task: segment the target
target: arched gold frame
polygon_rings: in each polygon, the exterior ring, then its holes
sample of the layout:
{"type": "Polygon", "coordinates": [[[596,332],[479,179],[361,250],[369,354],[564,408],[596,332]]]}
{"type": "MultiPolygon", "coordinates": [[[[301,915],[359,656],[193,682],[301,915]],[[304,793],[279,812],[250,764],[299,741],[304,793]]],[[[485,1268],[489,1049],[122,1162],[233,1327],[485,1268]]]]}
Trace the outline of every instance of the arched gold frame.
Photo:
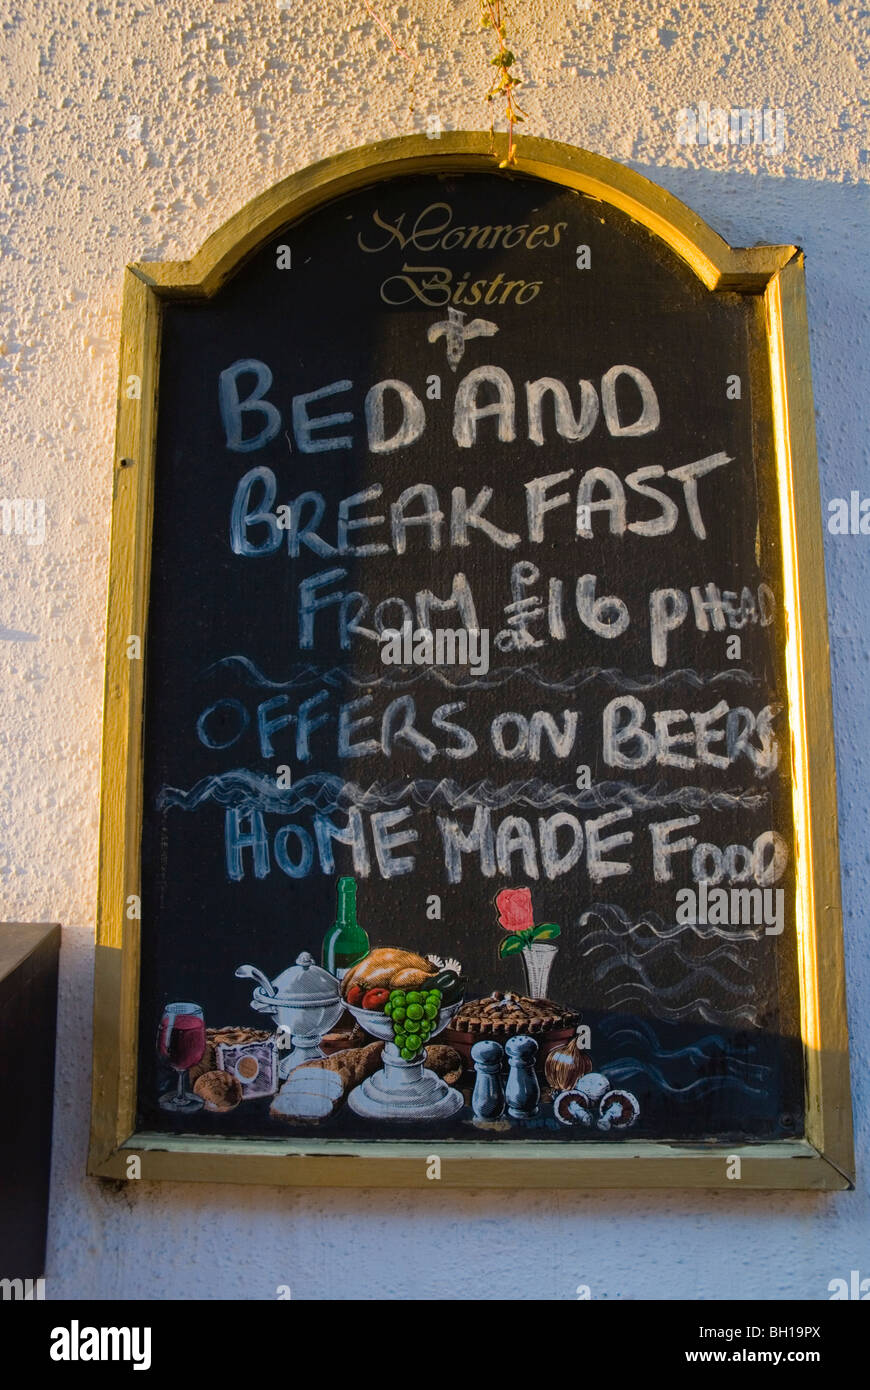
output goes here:
{"type": "Polygon", "coordinates": [[[515,169],[499,171],[484,133],[450,132],[435,141],[426,136],[403,137],[340,154],[289,176],[251,201],[210,237],[190,261],[134,264],[126,272],[123,301],[107,627],[97,923],[93,1100],[89,1173],[104,1176],[343,1186],[428,1186],[427,1165],[436,1142],[213,1139],[135,1133],[144,662],[128,657],[128,637],[146,637],[162,299],[210,298],[278,230],[338,196],[374,183],[414,173],[479,171],[510,178],[514,172],[569,187],[621,209],[653,232],[689,265],[708,290],[762,296],[770,371],[787,620],[786,654],[796,836],[798,951],[807,1107],[805,1139],[725,1147],[642,1141],[566,1146],[507,1141],[496,1146],[452,1142],[441,1151],[441,1184],[455,1187],[488,1186],[843,1189],[854,1183],[832,715],[823,554],[802,253],[793,245],[733,249],[684,204],[631,170],[598,155],[543,139],[519,139],[515,169]],[[734,1156],[741,1158],[739,1181],[728,1175],[734,1156]]]}

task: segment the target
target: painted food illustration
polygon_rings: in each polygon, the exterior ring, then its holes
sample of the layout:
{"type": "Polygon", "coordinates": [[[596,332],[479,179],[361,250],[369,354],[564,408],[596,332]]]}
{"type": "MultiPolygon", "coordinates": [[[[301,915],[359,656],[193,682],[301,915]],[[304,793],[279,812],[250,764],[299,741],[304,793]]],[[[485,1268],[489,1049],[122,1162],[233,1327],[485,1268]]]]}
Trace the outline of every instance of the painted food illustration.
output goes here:
{"type": "Polygon", "coordinates": [[[438,988],[423,991],[415,990],[394,990],[390,992],[383,1011],[391,1018],[393,1025],[393,1042],[403,1060],[411,1060],[415,1054],[423,1049],[440,1011],[442,995],[438,988]]]}
{"type": "Polygon", "coordinates": [[[349,1004],[357,1007],[382,1009],[388,998],[390,989],[421,989],[437,972],[437,967],[430,961],[414,953],[394,948],[387,947],[375,949],[347,971],[342,981],[342,995],[349,1004]],[[374,990],[385,990],[385,996],[381,1004],[366,1004],[363,999],[374,990]]]}
{"type": "MultiPolygon", "coordinates": [[[[392,946],[377,946],[351,965],[339,980],[332,971],[313,968],[313,957],[305,953],[275,981],[247,966],[236,970],[237,977],[265,980],[254,992],[252,1007],[262,1012],[261,994],[282,1023],[275,1001],[306,1015],[294,1025],[305,1031],[306,1047],[278,1053],[280,1035],[240,1026],[205,1030],[200,1010],[198,1022],[204,1044],[197,1055],[173,1060],[192,1064],[193,1102],[212,1116],[228,1116],[243,1103],[269,1098],[269,1119],[286,1125],[320,1127],[342,1112],[365,1120],[410,1123],[456,1119],[461,1123],[496,1122],[504,1127],[540,1119],[567,1138],[569,1131],[614,1134],[632,1127],[640,1114],[637,1099],[597,1072],[587,1051],[589,1033],[575,1008],[558,1004],[530,985],[526,993],[497,989],[487,996],[468,999],[460,961],[392,946]],[[344,1028],[334,1035],[339,1045],[325,1052],[319,1046],[323,1000],[347,1010],[344,1028]]],[[[499,954],[503,960],[521,952],[528,978],[534,977],[532,952],[544,950],[548,975],[561,929],[553,923],[535,924],[530,888],[503,889],[494,900],[505,936],[499,954]]],[[[345,898],[354,884],[353,879],[343,879],[345,898]]],[[[199,1006],[175,1006],[181,1015],[199,1006]]]]}

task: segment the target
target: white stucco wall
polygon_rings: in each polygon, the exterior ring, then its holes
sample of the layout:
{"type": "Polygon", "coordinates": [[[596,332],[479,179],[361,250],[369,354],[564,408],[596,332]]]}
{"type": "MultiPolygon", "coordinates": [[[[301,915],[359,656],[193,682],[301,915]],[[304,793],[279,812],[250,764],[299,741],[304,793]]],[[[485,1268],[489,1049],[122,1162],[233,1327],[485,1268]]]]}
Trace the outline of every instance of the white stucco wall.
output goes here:
{"type": "MultiPolygon", "coordinates": [[[[186,258],[240,205],[290,171],[345,148],[421,128],[436,113],[449,128],[485,128],[486,41],[477,34],[477,0],[419,0],[380,11],[420,54],[415,113],[408,113],[407,72],[358,0],[288,0],[284,11],[264,0],[109,0],[101,7],[78,0],[14,0],[0,30],[0,400],[0,496],[46,499],[48,532],[42,545],[0,534],[0,919],[60,921],[64,926],[48,1296],[95,1298],[272,1298],[283,1283],[299,1298],[572,1298],[581,1283],[597,1298],[828,1298],[827,1282],[856,1268],[870,1278],[869,1111],[870,983],[866,906],[870,893],[870,768],[865,750],[870,719],[870,645],[863,596],[870,592],[870,538],[826,537],[859,1183],[855,1193],[829,1196],[716,1193],[470,1193],[355,1193],[132,1183],[120,1194],[86,1178],[101,696],[121,267],[129,260],[186,258]],[[427,1261],[394,1259],[411,1230],[427,1261]],[[482,1247],[501,1281],[480,1285],[482,1247]]],[[[865,487],[870,416],[867,249],[870,137],[864,124],[870,46],[865,14],[846,0],[711,0],[707,2],[508,0],[532,133],[580,145],[628,163],[681,197],[734,245],[796,241],[806,249],[823,500],[865,487]],[[786,141],[782,152],[678,145],[677,111],[703,101],[722,106],[782,108],[786,141]]]]}

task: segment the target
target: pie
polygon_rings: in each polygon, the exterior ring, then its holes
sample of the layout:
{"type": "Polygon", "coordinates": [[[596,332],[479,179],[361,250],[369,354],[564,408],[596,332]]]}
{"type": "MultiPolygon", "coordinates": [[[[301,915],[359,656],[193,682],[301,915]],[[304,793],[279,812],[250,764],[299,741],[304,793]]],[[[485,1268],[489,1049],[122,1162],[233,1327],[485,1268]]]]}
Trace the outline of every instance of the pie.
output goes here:
{"type": "Polygon", "coordinates": [[[558,1029],[572,1029],[579,1021],[579,1014],[547,999],[533,999],[512,993],[496,992],[489,996],[464,1003],[450,1021],[450,1032],[476,1034],[499,1038],[518,1034],[539,1035],[558,1029]]]}

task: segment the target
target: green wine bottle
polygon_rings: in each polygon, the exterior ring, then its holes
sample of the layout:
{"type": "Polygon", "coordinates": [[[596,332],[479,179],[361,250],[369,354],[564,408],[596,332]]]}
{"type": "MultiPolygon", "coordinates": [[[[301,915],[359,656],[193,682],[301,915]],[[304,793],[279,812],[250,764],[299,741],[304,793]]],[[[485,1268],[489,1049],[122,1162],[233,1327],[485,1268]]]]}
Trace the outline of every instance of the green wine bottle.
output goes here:
{"type": "Polygon", "coordinates": [[[322,966],[340,980],[352,966],[369,954],[370,945],[367,933],[357,922],[356,909],[356,898],[357,886],[354,877],[346,876],[339,878],[337,888],[338,899],[336,920],[324,937],[322,949],[322,966]]]}

